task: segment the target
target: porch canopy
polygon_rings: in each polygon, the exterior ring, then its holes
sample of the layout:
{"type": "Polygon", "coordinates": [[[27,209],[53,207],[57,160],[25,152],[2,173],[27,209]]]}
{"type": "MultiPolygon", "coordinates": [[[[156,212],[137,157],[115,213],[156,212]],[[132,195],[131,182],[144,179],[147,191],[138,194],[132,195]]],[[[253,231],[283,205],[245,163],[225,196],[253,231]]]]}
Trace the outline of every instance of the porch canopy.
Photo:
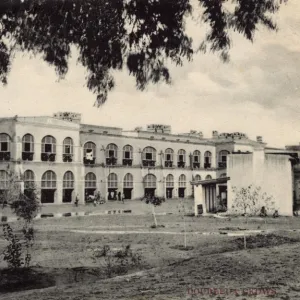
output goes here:
{"type": "Polygon", "coordinates": [[[226,198],[226,206],[227,204],[227,183],[230,177],[218,177],[220,178],[194,181],[189,182],[194,186],[194,195],[195,215],[215,212],[218,205],[217,197],[221,197],[224,193],[224,201],[226,198]]]}
{"type": "Polygon", "coordinates": [[[192,184],[190,185],[197,185],[195,186],[202,185],[207,185],[218,184],[227,183],[228,180],[230,180],[230,177],[219,177],[221,178],[211,179],[203,180],[193,181],[189,182],[192,184]]]}

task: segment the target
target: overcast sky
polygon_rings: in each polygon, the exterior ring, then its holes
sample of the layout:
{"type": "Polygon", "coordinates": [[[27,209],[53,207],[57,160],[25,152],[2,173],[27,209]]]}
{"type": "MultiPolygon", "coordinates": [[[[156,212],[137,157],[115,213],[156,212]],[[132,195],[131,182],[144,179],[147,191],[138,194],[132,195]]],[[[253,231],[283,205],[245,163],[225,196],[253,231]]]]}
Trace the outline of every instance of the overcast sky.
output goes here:
{"type": "MultiPolygon", "coordinates": [[[[269,146],[283,146],[287,144],[298,144],[300,139],[300,0],[289,0],[289,4],[283,7],[276,17],[280,32],[270,32],[261,29],[256,35],[253,45],[239,36],[233,36],[233,47],[231,51],[231,61],[225,64],[214,54],[197,54],[193,61],[180,68],[172,67],[173,84],[169,86],[164,84],[149,87],[145,92],[136,91],[134,79],[125,71],[116,74],[116,88],[109,95],[107,103],[100,108],[94,107],[95,97],[85,86],[85,69],[76,63],[76,57],[72,57],[68,74],[65,80],[58,82],[53,68],[39,59],[30,59],[22,54],[18,55],[13,64],[7,87],[0,87],[1,117],[10,116],[50,115],[58,111],[69,111],[81,113],[85,123],[122,127],[128,129],[153,123],[166,124],[171,125],[173,133],[186,132],[192,129],[203,132],[205,136],[210,136],[213,129],[222,132],[245,132],[251,139],[261,134],[269,146]]],[[[201,27],[191,22],[186,28],[193,37],[201,36],[201,27]]]]}

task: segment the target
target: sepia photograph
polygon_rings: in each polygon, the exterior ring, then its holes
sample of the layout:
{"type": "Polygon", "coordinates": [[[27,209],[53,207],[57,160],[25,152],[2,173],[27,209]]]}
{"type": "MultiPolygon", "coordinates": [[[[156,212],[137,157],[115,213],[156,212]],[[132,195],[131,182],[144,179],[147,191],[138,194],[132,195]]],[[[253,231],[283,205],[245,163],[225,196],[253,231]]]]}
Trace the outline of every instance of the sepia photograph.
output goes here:
{"type": "Polygon", "coordinates": [[[0,0],[0,300],[195,300],[199,299],[230,300],[300,300],[300,202],[300,24],[300,2],[296,0],[0,0]]]}

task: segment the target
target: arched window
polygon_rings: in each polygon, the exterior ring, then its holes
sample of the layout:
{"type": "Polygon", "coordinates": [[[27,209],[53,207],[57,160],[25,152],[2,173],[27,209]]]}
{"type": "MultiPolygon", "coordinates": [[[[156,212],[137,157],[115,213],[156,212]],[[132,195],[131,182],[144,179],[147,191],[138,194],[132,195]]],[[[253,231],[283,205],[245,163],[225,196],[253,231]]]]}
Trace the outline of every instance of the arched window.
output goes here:
{"type": "Polygon", "coordinates": [[[226,168],[227,166],[227,156],[229,153],[229,151],[225,150],[223,150],[219,152],[218,159],[218,167],[221,168],[226,168]]]}
{"type": "Polygon", "coordinates": [[[193,153],[193,168],[200,168],[200,156],[201,154],[199,150],[195,150],[193,153]]]}
{"type": "Polygon", "coordinates": [[[94,173],[90,172],[86,174],[85,179],[85,189],[96,189],[96,175],[94,173]]]}
{"type": "Polygon", "coordinates": [[[33,189],[35,188],[35,176],[33,171],[31,170],[26,170],[24,173],[24,190],[33,189]]]}
{"type": "Polygon", "coordinates": [[[169,188],[173,188],[174,186],[174,176],[171,174],[169,174],[166,178],[166,187],[169,188]]]}
{"type": "Polygon", "coordinates": [[[212,176],[211,175],[207,175],[205,178],[205,180],[211,180],[212,178],[212,176]]]}
{"type": "Polygon", "coordinates": [[[2,170],[0,170],[0,204],[7,203],[7,194],[9,187],[9,175],[6,171],[2,170]]]}
{"type": "Polygon", "coordinates": [[[183,174],[181,174],[179,178],[178,185],[179,188],[185,188],[186,186],[186,176],[183,174]]]}
{"type": "Polygon", "coordinates": [[[156,176],[152,174],[147,174],[144,179],[144,184],[145,188],[155,189],[156,187],[156,176]]]}
{"type": "Polygon", "coordinates": [[[125,145],[123,148],[123,165],[127,165],[130,166],[132,165],[133,155],[133,147],[130,145],[125,145]]]}
{"type": "Polygon", "coordinates": [[[147,147],[143,149],[142,156],[143,166],[155,166],[156,158],[156,149],[152,147],[147,147]]]}
{"type": "Polygon", "coordinates": [[[201,176],[198,174],[196,175],[194,180],[197,181],[201,181],[201,176]]]}
{"type": "Polygon", "coordinates": [[[129,145],[127,145],[123,147],[123,159],[132,159],[133,157],[133,147],[129,145]]]}
{"type": "Polygon", "coordinates": [[[117,189],[118,187],[118,179],[117,174],[113,173],[110,173],[108,176],[108,188],[111,189],[117,189]]]}
{"type": "Polygon", "coordinates": [[[226,178],[227,176],[227,174],[226,173],[222,173],[219,177],[220,178],[226,178]]]}
{"type": "Polygon", "coordinates": [[[42,139],[41,160],[44,161],[55,161],[56,149],[56,140],[54,137],[50,136],[46,136],[42,139]]]}
{"type": "Polygon", "coordinates": [[[117,161],[118,153],[118,147],[114,144],[109,144],[106,149],[106,164],[109,165],[116,165],[117,161]]]}
{"type": "Polygon", "coordinates": [[[66,162],[72,162],[73,152],[73,142],[72,138],[68,137],[64,139],[63,144],[63,161],[66,162]]]}
{"type": "Polygon", "coordinates": [[[7,172],[3,170],[0,170],[0,190],[2,191],[7,189],[8,187],[9,180],[9,176],[7,172]]]}
{"type": "Polygon", "coordinates": [[[46,171],[42,176],[41,185],[41,202],[44,203],[54,203],[55,201],[55,196],[57,184],[57,180],[56,175],[54,172],[49,170],[50,171],[46,171]]]}
{"type": "Polygon", "coordinates": [[[56,174],[52,171],[48,170],[50,171],[46,171],[42,176],[42,180],[41,185],[42,189],[56,189],[56,174]]]}
{"type": "Polygon", "coordinates": [[[129,173],[127,173],[124,177],[124,189],[129,188],[133,188],[133,175],[129,173]]]}
{"type": "Polygon", "coordinates": [[[117,158],[117,155],[118,149],[117,145],[113,144],[109,144],[106,149],[106,158],[110,158],[112,157],[117,158]]]}
{"type": "Polygon", "coordinates": [[[96,145],[92,142],[86,142],[84,145],[84,163],[87,164],[95,164],[96,156],[96,145]]]}
{"type": "Polygon", "coordinates": [[[169,148],[165,150],[165,167],[171,167],[173,166],[174,152],[171,148],[169,148]]]}
{"type": "Polygon", "coordinates": [[[0,136],[0,160],[10,160],[10,153],[11,143],[11,139],[9,135],[4,133],[1,133],[0,136]]]}
{"type": "Polygon", "coordinates": [[[211,168],[211,159],[212,155],[210,151],[206,151],[204,154],[204,168],[211,168]]]}
{"type": "Polygon", "coordinates": [[[111,165],[115,165],[117,161],[118,153],[118,147],[114,144],[109,144],[106,149],[106,164],[111,165]]]}
{"type": "Polygon", "coordinates": [[[183,168],[185,167],[186,159],[186,151],[182,149],[181,148],[178,152],[177,157],[177,161],[178,167],[182,167],[183,168]]]}
{"type": "Polygon", "coordinates": [[[56,153],[56,139],[54,137],[50,136],[45,136],[42,140],[42,153],[56,153]]]}
{"type": "Polygon", "coordinates": [[[65,172],[63,179],[63,188],[66,189],[73,189],[74,187],[74,176],[72,172],[70,171],[66,171],[68,172],[65,172]]]}
{"type": "Polygon", "coordinates": [[[34,138],[31,134],[27,134],[23,136],[22,141],[22,152],[29,153],[33,153],[34,151],[34,138]]]}
{"type": "Polygon", "coordinates": [[[68,203],[72,202],[74,187],[74,176],[72,172],[70,171],[66,171],[63,177],[63,203],[68,203]]]}

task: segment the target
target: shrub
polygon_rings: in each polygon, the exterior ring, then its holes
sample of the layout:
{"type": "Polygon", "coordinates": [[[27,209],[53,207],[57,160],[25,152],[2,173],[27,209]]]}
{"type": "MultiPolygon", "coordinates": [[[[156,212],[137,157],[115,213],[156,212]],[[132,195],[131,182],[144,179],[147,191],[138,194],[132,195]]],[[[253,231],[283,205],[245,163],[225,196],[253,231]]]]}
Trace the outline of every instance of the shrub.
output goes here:
{"type": "Polygon", "coordinates": [[[4,224],[3,227],[4,238],[8,241],[8,245],[4,250],[4,259],[7,263],[9,268],[19,268],[22,266],[28,268],[31,261],[31,251],[34,241],[34,237],[33,220],[39,209],[38,195],[37,195],[35,186],[27,186],[26,195],[21,191],[20,180],[14,173],[10,173],[7,182],[7,187],[1,196],[1,200],[9,205],[18,218],[17,226],[22,225],[22,237],[23,241],[22,243],[15,233],[14,235],[13,228],[8,224],[4,224]]]}
{"type": "Polygon", "coordinates": [[[22,258],[22,245],[16,234],[14,234],[12,229],[10,225],[8,224],[4,224],[3,226],[3,230],[4,238],[8,241],[8,245],[5,249],[3,253],[4,257],[4,261],[6,261],[8,265],[9,268],[14,268],[12,269],[20,268],[23,264],[24,266],[24,262],[22,258]]]}
{"type": "Polygon", "coordinates": [[[130,245],[123,246],[123,247],[115,253],[108,245],[104,245],[102,249],[102,255],[98,255],[94,253],[94,260],[98,259],[103,256],[104,260],[104,271],[107,277],[112,277],[115,275],[120,275],[125,274],[132,268],[137,267],[141,265],[143,260],[141,254],[137,253],[132,250],[130,245]]]}

